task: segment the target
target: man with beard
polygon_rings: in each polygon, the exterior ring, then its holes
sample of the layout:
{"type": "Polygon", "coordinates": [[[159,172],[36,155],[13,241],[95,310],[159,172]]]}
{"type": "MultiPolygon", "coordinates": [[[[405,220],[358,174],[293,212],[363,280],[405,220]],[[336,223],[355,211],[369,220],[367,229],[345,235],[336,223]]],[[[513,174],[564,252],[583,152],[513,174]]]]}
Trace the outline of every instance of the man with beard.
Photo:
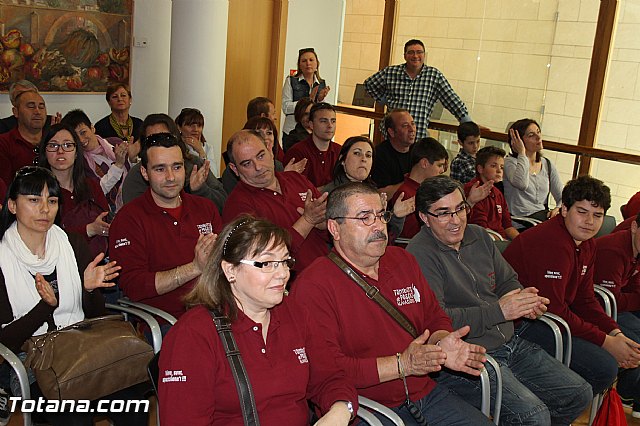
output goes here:
{"type": "Polygon", "coordinates": [[[184,152],[176,137],[170,133],[156,133],[145,138],[141,152],[141,174],[150,184],[146,192],[121,208],[110,227],[109,234],[111,259],[117,261],[122,267],[119,283],[125,295],[131,299],[149,304],[178,317],[186,311],[181,298],[190,290],[201,273],[217,235],[222,227],[220,216],[214,203],[208,199],[188,194],[183,190],[185,179],[184,152]]]}
{"type": "Polygon", "coordinates": [[[334,242],[334,249],[329,257],[321,257],[304,270],[293,286],[292,295],[309,308],[317,328],[318,338],[325,339],[327,348],[347,373],[360,394],[379,402],[395,411],[407,425],[416,425],[418,416],[408,411],[414,409],[432,425],[446,424],[469,425],[481,425],[492,424],[480,412],[433,381],[428,374],[447,368],[475,376],[479,375],[485,360],[483,347],[466,343],[461,339],[470,331],[467,326],[454,331],[450,321],[427,284],[415,259],[402,248],[387,246],[387,233],[386,226],[391,214],[384,209],[380,195],[375,189],[365,184],[353,182],[334,189],[329,196],[326,209],[327,225],[334,242]],[[375,292],[381,294],[393,308],[406,317],[409,327],[405,328],[371,298],[375,292]],[[374,291],[367,293],[343,271],[344,266],[352,268],[352,273],[365,281],[374,291]]]}

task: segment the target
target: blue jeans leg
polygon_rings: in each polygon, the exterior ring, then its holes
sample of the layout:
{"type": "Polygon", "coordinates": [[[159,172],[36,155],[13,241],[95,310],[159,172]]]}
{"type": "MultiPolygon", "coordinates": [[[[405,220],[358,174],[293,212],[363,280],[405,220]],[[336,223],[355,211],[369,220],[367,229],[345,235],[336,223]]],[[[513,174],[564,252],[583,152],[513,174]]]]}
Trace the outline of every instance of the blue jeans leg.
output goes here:
{"type": "MultiPolygon", "coordinates": [[[[423,398],[413,403],[420,409],[429,426],[491,426],[493,423],[479,411],[451,392],[443,386],[437,385],[430,393],[423,398]]],[[[413,426],[417,424],[413,417],[404,404],[402,406],[391,409],[398,414],[407,426],[413,426]]],[[[395,425],[387,419],[377,413],[373,412],[380,420],[383,425],[388,426],[395,425]]],[[[366,423],[362,422],[358,425],[363,425],[366,423]]]]}
{"type": "MultiPolygon", "coordinates": [[[[636,405],[640,404],[640,368],[620,370],[617,389],[621,396],[627,399],[633,399],[636,405]]],[[[633,312],[619,312],[617,320],[618,324],[625,335],[636,342],[640,342],[640,319],[633,312]]]]}
{"type": "MultiPolygon", "coordinates": [[[[604,349],[592,343],[577,337],[572,337],[572,355],[570,365],[571,370],[577,373],[590,384],[594,395],[601,393],[612,385],[617,375],[618,369],[617,362],[613,356],[604,349]]],[[[527,322],[527,323],[519,329],[520,336],[540,346],[551,355],[555,352],[553,335],[550,328],[539,321],[527,322]]]]}

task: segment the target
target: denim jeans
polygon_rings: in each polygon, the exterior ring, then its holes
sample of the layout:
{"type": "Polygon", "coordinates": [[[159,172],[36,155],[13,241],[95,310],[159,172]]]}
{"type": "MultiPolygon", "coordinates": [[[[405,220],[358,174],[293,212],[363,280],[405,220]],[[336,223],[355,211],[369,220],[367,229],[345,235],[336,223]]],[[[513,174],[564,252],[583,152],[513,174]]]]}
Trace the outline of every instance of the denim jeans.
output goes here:
{"type": "MultiPolygon", "coordinates": [[[[419,408],[427,421],[429,426],[436,426],[440,425],[445,426],[480,426],[484,425],[488,426],[492,425],[491,421],[478,410],[474,408],[442,386],[438,385],[427,395],[418,401],[414,401],[415,405],[419,408]]],[[[407,426],[417,425],[414,419],[405,404],[402,406],[390,409],[398,414],[407,426]]],[[[372,410],[370,410],[381,422],[384,426],[392,426],[395,425],[386,418],[372,410]]],[[[361,422],[357,425],[364,425],[367,423],[361,422]]]]}
{"type": "MultiPolygon", "coordinates": [[[[577,373],[590,384],[594,395],[598,394],[609,388],[613,384],[618,372],[618,367],[617,362],[611,354],[599,346],[580,338],[572,336],[572,355],[570,365],[570,369],[577,373]]],[[[520,335],[526,339],[539,345],[550,354],[555,353],[554,340],[551,329],[547,326],[537,321],[527,321],[520,327],[519,331],[520,335]]]]}
{"type": "MultiPolygon", "coordinates": [[[[619,371],[617,389],[621,396],[626,399],[634,399],[634,406],[640,406],[640,368],[636,368],[619,371]]],[[[617,321],[620,328],[626,336],[636,342],[640,342],[640,318],[638,318],[637,313],[627,312],[619,312],[617,321]]]]}
{"type": "MultiPolygon", "coordinates": [[[[488,352],[499,364],[502,376],[502,406],[500,418],[500,425],[568,425],[583,412],[592,399],[591,387],[578,375],[567,368],[563,364],[547,354],[542,348],[516,335],[507,344],[488,352]]],[[[436,379],[438,383],[447,386],[471,404],[479,408],[481,401],[481,384],[479,378],[447,370],[440,372],[436,379]]],[[[493,368],[487,368],[493,391],[495,387],[496,377],[493,368]]],[[[492,392],[492,409],[495,404],[495,393],[492,392]]]]}

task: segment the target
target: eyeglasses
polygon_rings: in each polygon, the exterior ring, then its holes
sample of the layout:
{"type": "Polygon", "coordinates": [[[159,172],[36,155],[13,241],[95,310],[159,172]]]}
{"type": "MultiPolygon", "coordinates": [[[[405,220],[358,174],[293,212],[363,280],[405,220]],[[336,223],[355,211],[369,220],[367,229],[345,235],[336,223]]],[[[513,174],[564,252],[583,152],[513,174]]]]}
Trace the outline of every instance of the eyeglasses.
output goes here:
{"type": "Polygon", "coordinates": [[[447,211],[439,213],[434,213],[427,211],[426,213],[431,216],[436,218],[440,223],[445,223],[449,221],[456,215],[459,217],[461,212],[465,211],[465,214],[469,214],[470,210],[470,206],[466,203],[464,203],[461,205],[452,212],[447,211]]]}
{"type": "Polygon", "coordinates": [[[46,151],[51,152],[57,152],[61,146],[64,152],[71,152],[75,150],[76,148],[76,143],[68,142],[66,142],[61,144],[55,143],[47,143],[45,146],[46,151]]]}
{"type": "Polygon", "coordinates": [[[384,211],[377,214],[370,212],[358,217],[348,217],[344,216],[342,217],[338,217],[330,218],[335,220],[340,219],[347,219],[360,220],[366,226],[372,226],[378,218],[383,224],[387,224],[391,219],[392,215],[392,211],[384,211]]]}
{"type": "Polygon", "coordinates": [[[418,55],[422,55],[426,52],[423,50],[410,50],[405,53],[405,54],[410,55],[414,55],[414,54],[418,55]]]}
{"type": "Polygon", "coordinates": [[[178,142],[175,136],[171,133],[165,133],[157,133],[144,137],[144,146],[148,148],[153,146],[158,145],[164,142],[171,142],[177,144],[178,142]]]}
{"type": "Polygon", "coordinates": [[[252,266],[259,268],[262,272],[266,273],[270,273],[275,272],[278,266],[282,264],[285,269],[289,270],[293,268],[295,264],[295,259],[290,257],[284,260],[274,261],[257,261],[244,259],[240,260],[240,263],[252,266]]]}

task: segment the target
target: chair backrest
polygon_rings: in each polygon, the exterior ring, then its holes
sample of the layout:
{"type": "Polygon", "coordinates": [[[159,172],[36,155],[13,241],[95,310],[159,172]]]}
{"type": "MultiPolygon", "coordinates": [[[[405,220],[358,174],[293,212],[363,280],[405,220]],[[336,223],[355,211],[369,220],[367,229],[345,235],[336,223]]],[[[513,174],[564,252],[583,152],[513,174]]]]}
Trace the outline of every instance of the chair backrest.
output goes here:
{"type": "Polygon", "coordinates": [[[157,398],[158,396],[158,387],[159,371],[159,367],[158,363],[159,361],[160,352],[157,352],[154,356],[150,361],[148,365],[147,370],[148,374],[157,398]]]}
{"type": "Polygon", "coordinates": [[[614,217],[609,215],[605,215],[604,218],[603,223],[600,229],[596,235],[595,234],[595,238],[606,235],[610,234],[616,226],[616,221],[614,217]]]}

